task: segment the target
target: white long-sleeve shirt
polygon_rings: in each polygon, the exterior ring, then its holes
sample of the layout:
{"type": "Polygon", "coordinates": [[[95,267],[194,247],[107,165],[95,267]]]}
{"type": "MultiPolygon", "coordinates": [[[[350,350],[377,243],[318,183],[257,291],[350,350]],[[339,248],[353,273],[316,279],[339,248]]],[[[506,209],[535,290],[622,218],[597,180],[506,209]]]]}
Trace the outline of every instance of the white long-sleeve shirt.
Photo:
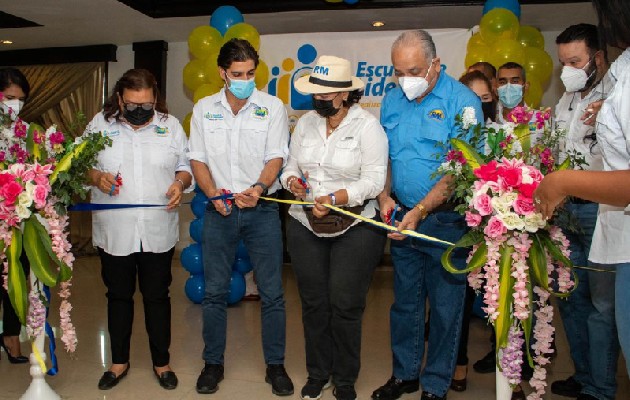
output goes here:
{"type": "MultiPolygon", "coordinates": [[[[348,207],[361,205],[367,200],[371,200],[360,215],[371,218],[376,215],[374,198],[383,190],[387,171],[388,153],[388,145],[387,138],[378,120],[371,114],[355,104],[349,110],[347,115],[329,137],[326,137],[326,119],[321,117],[314,111],[308,112],[300,118],[291,138],[289,158],[281,176],[283,187],[288,188],[288,178],[295,176],[299,177],[308,173],[308,183],[311,189],[307,199],[311,200],[345,188],[348,194],[348,207]]],[[[310,230],[311,228],[302,206],[292,206],[288,212],[310,230]]],[[[317,234],[321,236],[335,236],[344,232],[333,234],[317,234]]]]}

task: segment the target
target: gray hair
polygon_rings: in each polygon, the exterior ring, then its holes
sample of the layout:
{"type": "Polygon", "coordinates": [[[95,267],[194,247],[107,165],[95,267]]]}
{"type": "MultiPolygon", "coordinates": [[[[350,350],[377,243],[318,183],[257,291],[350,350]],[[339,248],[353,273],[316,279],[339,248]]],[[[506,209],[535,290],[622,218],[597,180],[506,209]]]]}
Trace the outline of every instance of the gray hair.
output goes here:
{"type": "Polygon", "coordinates": [[[419,29],[402,32],[402,34],[397,37],[392,46],[392,51],[402,47],[412,47],[417,46],[421,48],[427,61],[432,61],[436,56],[436,49],[435,44],[430,34],[424,30],[419,29]]]}

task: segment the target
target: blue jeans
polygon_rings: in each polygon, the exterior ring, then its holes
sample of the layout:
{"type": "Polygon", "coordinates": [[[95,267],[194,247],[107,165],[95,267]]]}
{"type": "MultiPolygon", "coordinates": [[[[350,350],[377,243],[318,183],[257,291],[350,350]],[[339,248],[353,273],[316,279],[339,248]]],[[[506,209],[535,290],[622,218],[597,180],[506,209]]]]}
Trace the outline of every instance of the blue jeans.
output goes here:
{"type": "Polygon", "coordinates": [[[227,297],[230,285],[231,273],[238,242],[242,239],[249,253],[255,275],[262,304],[261,311],[263,352],[266,364],[284,364],[286,325],[285,305],[282,283],[282,269],[283,259],[282,236],[277,204],[260,201],[256,207],[241,209],[234,206],[230,215],[222,217],[210,203],[204,216],[204,227],[202,247],[205,279],[205,296],[203,302],[203,333],[204,345],[203,358],[207,364],[223,364],[226,341],[227,319],[227,297]]]}
{"type": "Polygon", "coordinates": [[[616,264],[616,296],[615,300],[616,320],[620,344],[626,360],[626,367],[628,372],[630,373],[630,289],[630,263],[616,264]]]}
{"type": "MultiPolygon", "coordinates": [[[[408,238],[402,241],[392,241],[391,254],[394,265],[394,303],[391,308],[390,317],[391,342],[393,354],[393,374],[396,378],[404,380],[420,379],[423,390],[439,396],[444,396],[448,391],[457,358],[465,294],[466,274],[451,274],[442,267],[440,258],[446,247],[442,245],[412,238],[408,238]],[[431,309],[430,322],[431,332],[429,336],[426,365],[421,374],[420,370],[424,355],[425,302],[428,297],[431,309]]],[[[463,217],[454,212],[438,212],[429,215],[417,228],[418,232],[452,242],[458,241],[467,230],[463,217]]],[[[454,251],[453,260],[458,268],[463,268],[468,250],[454,251]]]]}

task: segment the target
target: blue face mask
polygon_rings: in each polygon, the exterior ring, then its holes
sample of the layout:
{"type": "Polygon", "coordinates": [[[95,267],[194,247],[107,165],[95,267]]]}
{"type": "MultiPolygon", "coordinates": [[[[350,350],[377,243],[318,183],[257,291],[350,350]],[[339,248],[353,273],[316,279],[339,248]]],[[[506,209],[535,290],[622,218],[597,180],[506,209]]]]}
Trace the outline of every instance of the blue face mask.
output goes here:
{"type": "Polygon", "coordinates": [[[251,96],[254,90],[255,86],[255,82],[254,78],[247,80],[242,80],[230,79],[228,76],[229,82],[229,89],[232,94],[236,97],[241,100],[246,99],[251,96]]]}
{"type": "Polygon", "coordinates": [[[507,83],[506,85],[501,86],[497,89],[500,102],[504,105],[503,106],[510,109],[515,107],[522,101],[523,95],[523,85],[507,83]]]}

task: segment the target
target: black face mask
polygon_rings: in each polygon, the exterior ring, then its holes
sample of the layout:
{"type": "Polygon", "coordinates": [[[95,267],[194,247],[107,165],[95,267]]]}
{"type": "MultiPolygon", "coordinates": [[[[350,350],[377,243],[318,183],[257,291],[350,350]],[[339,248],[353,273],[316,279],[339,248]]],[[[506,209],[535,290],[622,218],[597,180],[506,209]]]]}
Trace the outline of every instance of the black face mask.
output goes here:
{"type": "Polygon", "coordinates": [[[154,114],[154,109],[146,110],[139,106],[134,110],[130,111],[123,107],[123,115],[126,120],[132,125],[136,126],[140,126],[144,125],[151,120],[154,114]]]}
{"type": "Polygon", "coordinates": [[[485,122],[489,119],[494,122],[496,117],[496,105],[494,101],[491,101],[487,102],[482,102],[482,110],[485,122]]]}
{"type": "Polygon", "coordinates": [[[335,108],[333,104],[333,99],[329,100],[325,100],[317,99],[313,97],[312,100],[313,109],[321,116],[325,118],[330,117],[335,115],[339,112],[341,108],[335,108]]]}

